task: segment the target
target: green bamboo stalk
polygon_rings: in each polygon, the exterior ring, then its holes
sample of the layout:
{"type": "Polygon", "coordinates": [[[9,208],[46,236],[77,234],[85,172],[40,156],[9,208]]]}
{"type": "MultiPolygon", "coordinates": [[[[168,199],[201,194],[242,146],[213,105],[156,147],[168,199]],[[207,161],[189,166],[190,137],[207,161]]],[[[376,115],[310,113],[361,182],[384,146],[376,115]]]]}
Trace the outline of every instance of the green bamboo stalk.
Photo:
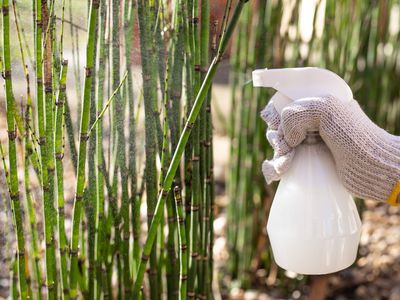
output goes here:
{"type": "Polygon", "coordinates": [[[94,37],[97,21],[97,13],[99,8],[100,0],[92,0],[91,2],[88,26],[88,32],[86,54],[86,72],[82,105],[82,109],[80,129],[80,137],[78,161],[77,179],[76,186],[76,193],[74,201],[73,217],[71,243],[70,284],[70,297],[74,299],[78,294],[77,288],[78,272],[78,256],[79,234],[80,221],[82,213],[82,202],[84,190],[85,178],[85,166],[86,160],[87,140],[88,138],[87,133],[89,122],[90,101],[92,85],[92,71],[94,64],[94,37]]]}
{"type": "MultiPolygon", "coordinates": [[[[106,220],[104,208],[105,202],[104,178],[100,169],[103,163],[103,124],[101,120],[96,124],[96,148],[95,152],[96,162],[96,203],[97,207],[96,226],[96,254],[95,258],[96,262],[97,287],[96,292],[96,298],[101,298],[101,291],[106,291],[107,288],[105,270],[104,253],[105,245],[104,245],[106,226],[106,220]]],[[[100,3],[99,26],[98,67],[96,103],[96,114],[99,115],[103,105],[104,89],[106,65],[105,53],[105,35],[107,12],[105,0],[100,3]]],[[[92,126],[97,122],[95,121],[92,126]]]]}
{"type": "MultiPolygon", "coordinates": [[[[147,2],[143,0],[138,0],[138,6],[140,37],[140,42],[142,62],[143,86],[145,114],[145,136],[146,146],[145,150],[146,158],[146,164],[145,168],[146,172],[146,193],[148,213],[148,224],[150,225],[156,205],[157,193],[156,154],[157,134],[155,110],[154,110],[157,97],[156,82],[156,67],[152,43],[152,32],[154,21],[154,17],[153,13],[155,9],[155,5],[154,1],[147,2]]],[[[156,245],[151,245],[149,251],[147,258],[151,257],[149,278],[150,280],[150,291],[152,299],[158,299],[157,260],[156,245]]],[[[135,286],[134,299],[138,298],[140,289],[135,286]]],[[[140,263],[137,277],[140,276],[141,267],[140,263]]],[[[157,228],[156,228],[154,234],[155,239],[157,228]]]]}
{"type": "MultiPolygon", "coordinates": [[[[20,50],[22,66],[24,71],[26,83],[26,109],[24,119],[25,123],[23,127],[19,125],[19,131],[24,130],[24,144],[25,148],[24,165],[24,178],[25,190],[26,208],[28,215],[31,237],[32,263],[34,271],[35,280],[39,288],[37,290],[37,298],[42,299],[41,289],[40,291],[41,283],[40,256],[38,246],[38,233],[36,225],[36,218],[29,186],[30,182],[29,177],[29,161],[37,162],[37,153],[33,151],[33,147],[29,137],[30,120],[32,111],[32,100],[30,90],[30,85],[29,72],[25,60],[25,55],[22,43],[21,34],[21,30],[19,25],[17,9],[15,0],[13,3],[13,10],[18,39],[20,50]],[[31,159],[34,154],[35,158],[31,159]]],[[[6,168],[3,151],[1,145],[0,145],[4,168],[6,168]]],[[[27,276],[26,280],[29,282],[27,276]]],[[[38,167],[39,163],[35,166],[38,167]]],[[[29,289],[28,294],[29,296],[29,289]]]]}
{"type": "MultiPolygon", "coordinates": [[[[40,145],[42,156],[42,185],[44,205],[44,210],[46,253],[46,267],[47,279],[46,283],[48,292],[48,296],[51,300],[57,298],[57,271],[55,249],[55,242],[54,227],[56,219],[56,215],[54,205],[54,187],[55,183],[54,178],[55,167],[54,156],[54,148],[53,107],[54,103],[53,98],[52,57],[52,38],[51,34],[46,34],[43,40],[43,70],[44,100],[43,114],[45,123],[44,134],[40,136],[40,145]]],[[[47,4],[47,0],[41,0],[42,27],[49,28],[51,20],[47,4]]]]}
{"type": "MultiPolygon", "coordinates": [[[[121,212],[123,224],[122,243],[122,249],[120,249],[123,262],[123,271],[124,297],[130,298],[131,288],[130,290],[131,282],[129,259],[129,246],[130,230],[129,207],[128,176],[128,171],[126,159],[125,142],[124,128],[125,122],[125,102],[120,93],[116,93],[115,98],[115,104],[114,108],[117,137],[116,149],[115,149],[117,157],[117,164],[119,171],[122,191],[121,206],[121,212]]],[[[113,0],[113,26],[112,41],[113,45],[112,50],[112,57],[113,67],[112,84],[113,90],[117,89],[120,82],[120,61],[119,20],[120,0],[113,0]]]]}
{"type": "Polygon", "coordinates": [[[8,0],[3,0],[2,3],[3,39],[3,57],[4,65],[3,76],[5,80],[6,115],[7,121],[9,157],[9,171],[10,181],[9,192],[12,203],[13,217],[15,221],[17,244],[17,257],[16,261],[18,265],[18,272],[20,295],[22,299],[27,299],[27,284],[25,276],[25,247],[24,232],[22,216],[22,210],[20,205],[17,168],[16,145],[15,140],[17,136],[15,127],[14,114],[15,100],[13,95],[11,73],[10,35],[9,12],[9,5],[8,0]]]}
{"type": "MultiPolygon", "coordinates": [[[[207,161],[207,132],[208,128],[207,119],[208,114],[206,110],[210,101],[210,93],[207,96],[207,104],[203,105],[200,117],[200,142],[201,146],[200,151],[200,176],[202,191],[202,199],[200,207],[200,219],[201,229],[200,227],[201,237],[199,254],[198,289],[199,297],[205,298],[207,294],[206,290],[207,286],[206,281],[206,274],[208,271],[208,251],[207,251],[209,236],[208,230],[209,226],[209,195],[206,194],[209,192],[208,186],[207,175],[208,168],[207,161]]],[[[210,24],[210,4],[208,0],[202,0],[201,5],[201,16],[200,41],[200,62],[201,80],[204,80],[204,74],[208,68],[209,60],[210,24]]]]}
{"type": "Polygon", "coordinates": [[[64,107],[66,95],[66,84],[68,61],[64,60],[61,67],[61,73],[59,83],[59,89],[56,104],[56,122],[54,151],[56,160],[57,191],[58,217],[58,228],[59,248],[60,262],[61,284],[61,288],[64,299],[69,299],[69,291],[67,261],[67,257],[68,245],[65,230],[64,192],[64,172],[63,168],[64,148],[64,137],[63,133],[64,127],[64,107]]]}
{"type": "Polygon", "coordinates": [[[174,197],[175,201],[176,213],[178,217],[178,225],[179,247],[179,252],[180,268],[179,275],[180,273],[179,280],[179,300],[185,300],[187,292],[187,271],[188,269],[187,262],[188,264],[187,251],[186,230],[185,225],[185,219],[183,206],[180,188],[177,185],[174,189],[174,197]]]}
{"type": "MultiPolygon", "coordinates": [[[[189,22],[189,16],[192,17],[192,11],[193,1],[189,0],[187,3],[183,2],[183,8],[182,6],[183,14],[184,29],[185,43],[185,55],[186,87],[186,117],[187,119],[192,108],[193,100],[193,80],[194,66],[192,56],[192,43],[193,38],[191,32],[192,22],[189,22]]],[[[184,153],[185,179],[185,210],[187,215],[190,214],[190,209],[192,193],[192,160],[191,162],[193,146],[192,145],[192,141],[193,137],[189,137],[184,153]]],[[[188,223],[186,218],[186,228],[189,228],[188,223]]]]}
{"type": "Polygon", "coordinates": [[[154,217],[149,228],[148,235],[143,248],[142,259],[135,282],[133,294],[133,298],[137,299],[141,288],[146,267],[156,234],[158,225],[160,224],[167,194],[171,187],[179,162],[181,158],[191,130],[196,120],[204,100],[212,83],[212,79],[214,78],[217,68],[221,60],[222,56],[233,33],[243,8],[247,1],[243,0],[238,2],[228,27],[221,40],[216,57],[213,60],[208,71],[201,87],[198,93],[191,112],[182,133],[168,170],[158,199],[154,217]]]}
{"type": "MultiPolygon", "coordinates": [[[[167,201],[168,231],[167,241],[166,264],[167,292],[168,298],[174,298],[174,285],[175,281],[174,270],[174,266],[176,263],[175,251],[174,238],[174,226],[175,220],[173,211],[173,207],[170,201],[167,201]]],[[[168,96],[169,92],[169,83],[170,69],[169,58],[167,58],[166,69],[166,74],[164,86],[164,93],[163,100],[164,98],[163,119],[163,139],[161,161],[161,168],[159,184],[163,181],[165,175],[167,164],[169,163],[170,155],[170,148],[168,136],[169,126],[168,114],[169,110],[168,108],[169,104],[168,96]]],[[[164,226],[163,223],[160,227],[160,232],[164,231],[163,230],[164,226]]],[[[164,243],[163,239],[159,239],[162,247],[164,243]]],[[[162,250],[161,255],[164,258],[164,254],[162,250]]]]}

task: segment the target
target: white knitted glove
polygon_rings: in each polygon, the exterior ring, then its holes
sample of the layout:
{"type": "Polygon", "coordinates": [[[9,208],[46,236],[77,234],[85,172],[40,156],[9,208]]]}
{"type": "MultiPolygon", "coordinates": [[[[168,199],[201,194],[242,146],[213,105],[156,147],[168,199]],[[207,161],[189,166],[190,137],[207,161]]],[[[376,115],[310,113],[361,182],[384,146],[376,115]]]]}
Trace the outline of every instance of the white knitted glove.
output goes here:
{"type": "Polygon", "coordinates": [[[352,195],[363,199],[386,200],[400,180],[400,137],[392,135],[375,125],[362,110],[356,100],[346,103],[328,96],[328,97],[299,99],[283,109],[281,117],[271,101],[260,114],[268,126],[267,138],[274,150],[274,159],[264,161],[262,168],[267,183],[280,179],[281,175],[289,168],[295,149],[305,138],[308,130],[318,129],[321,137],[331,151],[335,161],[339,177],[344,185],[352,195]]]}

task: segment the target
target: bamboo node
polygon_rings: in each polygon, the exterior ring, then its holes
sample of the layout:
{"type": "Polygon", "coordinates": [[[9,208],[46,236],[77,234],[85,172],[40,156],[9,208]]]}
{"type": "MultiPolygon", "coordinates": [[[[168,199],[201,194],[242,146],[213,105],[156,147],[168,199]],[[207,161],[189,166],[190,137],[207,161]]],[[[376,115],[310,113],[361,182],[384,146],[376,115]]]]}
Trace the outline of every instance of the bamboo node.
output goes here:
{"type": "Polygon", "coordinates": [[[192,21],[193,24],[198,24],[199,22],[199,18],[197,17],[193,17],[191,21],[192,21]]]}
{"type": "Polygon", "coordinates": [[[10,193],[10,197],[12,201],[19,201],[19,192],[15,192],[17,193],[10,193]]]}
{"type": "Polygon", "coordinates": [[[3,6],[2,9],[3,16],[8,16],[9,14],[9,6],[3,6]]]}
{"type": "MultiPolygon", "coordinates": [[[[66,84],[60,84],[59,89],[60,92],[65,92],[66,90],[66,84]]],[[[56,106],[58,101],[59,103],[60,101],[63,105],[64,102],[60,100],[59,100],[57,101],[56,102],[56,106]]]]}
{"type": "Polygon", "coordinates": [[[200,72],[205,74],[206,72],[207,74],[208,68],[206,67],[201,67],[200,70],[200,72]]]}
{"type": "Polygon", "coordinates": [[[98,9],[100,4],[100,1],[98,0],[93,0],[92,4],[92,8],[94,9],[98,9]]]}
{"type": "Polygon", "coordinates": [[[46,141],[46,137],[44,136],[40,137],[39,136],[38,144],[41,146],[45,145],[46,141]]]}
{"type": "Polygon", "coordinates": [[[141,260],[145,263],[149,260],[149,256],[148,256],[144,254],[142,254],[141,260]]]}
{"type": "Polygon", "coordinates": [[[169,190],[167,190],[163,189],[162,191],[162,195],[163,197],[167,197],[169,193],[169,190]]]}
{"type": "Polygon", "coordinates": [[[181,244],[180,249],[182,251],[186,251],[187,249],[187,245],[185,244],[181,244]]]}
{"type": "Polygon", "coordinates": [[[194,71],[196,72],[200,72],[201,70],[201,66],[197,64],[195,65],[194,66],[194,71]]]}
{"type": "Polygon", "coordinates": [[[193,292],[187,292],[187,296],[190,298],[194,298],[195,297],[195,293],[193,292]]]}
{"type": "Polygon", "coordinates": [[[206,112],[209,113],[211,112],[211,107],[212,106],[208,105],[206,107],[206,112]]]}
{"type": "Polygon", "coordinates": [[[67,288],[63,288],[63,293],[65,294],[69,294],[70,290],[67,288]]]}
{"type": "Polygon", "coordinates": [[[89,139],[89,135],[85,132],[81,132],[80,136],[80,140],[84,142],[85,142],[89,139]]]}
{"type": "Polygon", "coordinates": [[[175,218],[172,216],[170,217],[168,217],[168,223],[174,223],[175,222],[175,218]]]}
{"type": "Polygon", "coordinates": [[[68,64],[68,60],[66,59],[64,59],[61,64],[63,65],[61,66],[67,66],[68,64]]]}
{"type": "Polygon", "coordinates": [[[55,155],[56,159],[61,160],[64,158],[64,153],[56,153],[55,155]]]}
{"type": "Polygon", "coordinates": [[[2,76],[5,80],[10,79],[11,79],[11,70],[5,70],[2,74],[2,76]]]}
{"type": "Polygon", "coordinates": [[[23,257],[25,254],[24,250],[19,250],[21,251],[18,251],[17,255],[20,257],[23,257]]]}
{"type": "Polygon", "coordinates": [[[70,249],[70,255],[73,256],[78,256],[78,249],[70,249]]]}
{"type": "Polygon", "coordinates": [[[191,207],[191,211],[194,212],[199,210],[199,205],[192,205],[191,207]]]}
{"type": "Polygon", "coordinates": [[[92,74],[92,68],[90,67],[85,67],[85,73],[86,77],[90,77],[92,74]]]}
{"type": "Polygon", "coordinates": [[[51,283],[44,286],[46,286],[48,290],[53,290],[55,286],[55,283],[53,282],[51,283]]]}
{"type": "Polygon", "coordinates": [[[193,252],[189,255],[193,258],[197,258],[199,255],[199,253],[197,252],[193,252]]]}
{"type": "Polygon", "coordinates": [[[59,206],[58,208],[58,212],[60,215],[64,215],[64,206],[59,206]]]}
{"type": "Polygon", "coordinates": [[[80,195],[76,194],[75,197],[76,202],[77,201],[81,201],[83,199],[83,195],[80,195]]]}
{"type": "Polygon", "coordinates": [[[182,224],[185,222],[185,219],[181,217],[178,217],[178,221],[181,225],[182,224]]]}
{"type": "Polygon", "coordinates": [[[15,130],[11,130],[13,131],[8,131],[8,137],[10,141],[14,141],[15,140],[17,135],[15,130]]]}
{"type": "Polygon", "coordinates": [[[194,162],[198,162],[200,160],[199,156],[193,156],[192,161],[194,162]]]}
{"type": "Polygon", "coordinates": [[[45,93],[52,93],[52,86],[51,85],[47,85],[46,83],[45,89],[45,93]]]}
{"type": "Polygon", "coordinates": [[[190,130],[193,128],[193,123],[188,123],[190,122],[186,123],[186,128],[190,130]]]}

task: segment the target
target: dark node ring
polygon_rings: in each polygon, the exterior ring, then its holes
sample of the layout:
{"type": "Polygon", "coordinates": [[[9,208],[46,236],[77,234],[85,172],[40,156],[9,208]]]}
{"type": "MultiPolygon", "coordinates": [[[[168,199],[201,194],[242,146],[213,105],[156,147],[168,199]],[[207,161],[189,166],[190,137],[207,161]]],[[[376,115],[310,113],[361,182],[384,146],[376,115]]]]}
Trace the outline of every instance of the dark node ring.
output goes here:
{"type": "Polygon", "coordinates": [[[148,256],[144,254],[143,253],[141,259],[143,262],[147,262],[149,260],[149,256],[148,256]]]}
{"type": "Polygon", "coordinates": [[[188,123],[187,122],[186,127],[191,130],[193,127],[193,123],[188,123]]]}
{"type": "Polygon", "coordinates": [[[193,17],[192,20],[193,24],[198,24],[199,22],[199,18],[197,17],[193,17]]]}
{"type": "Polygon", "coordinates": [[[100,1],[98,0],[93,0],[92,4],[92,8],[97,9],[98,9],[100,5],[100,1]]]}
{"type": "Polygon", "coordinates": [[[46,85],[45,88],[45,93],[52,93],[52,86],[50,85],[46,85]]]}
{"type": "Polygon", "coordinates": [[[71,256],[77,256],[78,254],[78,249],[74,250],[75,249],[70,249],[70,252],[71,256]]]}
{"type": "Polygon", "coordinates": [[[10,193],[10,197],[12,201],[19,201],[19,192],[15,192],[17,193],[10,193]]]}
{"type": "Polygon", "coordinates": [[[162,195],[163,197],[167,197],[169,193],[169,190],[164,190],[166,189],[162,190],[162,195]]]}
{"type": "Polygon", "coordinates": [[[46,137],[44,136],[40,137],[39,138],[38,144],[41,146],[45,144],[46,142],[46,137]]]}
{"type": "Polygon", "coordinates": [[[208,105],[206,107],[206,112],[210,113],[211,111],[211,107],[212,106],[208,105]]]}
{"type": "Polygon", "coordinates": [[[186,281],[188,278],[188,276],[186,275],[181,275],[180,278],[181,281],[186,281]]]}
{"type": "Polygon", "coordinates": [[[182,224],[185,222],[185,219],[183,218],[178,217],[178,221],[181,225],[182,224]]]}
{"type": "Polygon", "coordinates": [[[194,162],[198,162],[199,160],[199,156],[193,156],[192,161],[194,162]]]}
{"type": "MultiPolygon", "coordinates": [[[[65,92],[66,90],[66,84],[60,84],[59,89],[60,92],[65,92]]],[[[59,102],[61,102],[60,100],[59,102]]]]}
{"type": "Polygon", "coordinates": [[[64,153],[56,153],[55,155],[56,159],[61,160],[64,158],[64,153]]]}
{"type": "Polygon", "coordinates": [[[81,195],[75,194],[75,197],[76,201],[81,201],[83,199],[83,195],[81,195]]]}
{"type": "Polygon", "coordinates": [[[182,251],[186,251],[187,249],[187,245],[186,244],[182,244],[180,247],[180,248],[182,251]]]}
{"type": "Polygon", "coordinates": [[[24,250],[20,250],[19,252],[18,250],[18,255],[19,257],[23,257],[25,254],[24,250]]]}
{"type": "Polygon", "coordinates": [[[63,288],[63,293],[65,294],[69,294],[70,290],[67,288],[63,288]]]}
{"type": "Polygon", "coordinates": [[[85,73],[86,77],[90,77],[92,74],[92,67],[85,67],[85,73]]]}
{"type": "Polygon", "coordinates": [[[201,71],[201,66],[197,64],[195,65],[194,66],[194,71],[199,72],[201,71]]]}
{"type": "Polygon", "coordinates": [[[60,206],[59,208],[58,206],[58,213],[60,214],[64,214],[64,206],[60,206]]]}
{"type": "Polygon", "coordinates": [[[85,132],[82,132],[80,135],[80,139],[85,142],[89,139],[89,135],[85,132]]]}
{"type": "Polygon", "coordinates": [[[46,285],[47,289],[49,290],[53,290],[55,286],[55,283],[53,282],[51,283],[46,285]]]}
{"type": "Polygon", "coordinates": [[[9,14],[9,6],[4,6],[3,5],[2,10],[4,16],[8,16],[9,14]]]}
{"type": "Polygon", "coordinates": [[[15,140],[17,135],[15,130],[11,130],[13,131],[8,131],[8,136],[9,140],[13,141],[14,140],[15,140]]]}
{"type": "Polygon", "coordinates": [[[3,77],[5,80],[10,79],[11,79],[11,70],[5,70],[3,73],[3,77]]]}
{"type": "Polygon", "coordinates": [[[146,81],[149,81],[151,78],[151,76],[149,75],[143,75],[143,79],[146,81]]]}
{"type": "Polygon", "coordinates": [[[197,252],[193,252],[189,255],[194,258],[195,258],[199,256],[199,253],[197,252]]]}
{"type": "Polygon", "coordinates": [[[63,65],[61,66],[67,66],[68,64],[68,60],[66,59],[64,59],[61,64],[63,65]]]}
{"type": "Polygon", "coordinates": [[[191,207],[191,211],[193,211],[194,212],[199,210],[199,205],[192,205],[191,207]]]}

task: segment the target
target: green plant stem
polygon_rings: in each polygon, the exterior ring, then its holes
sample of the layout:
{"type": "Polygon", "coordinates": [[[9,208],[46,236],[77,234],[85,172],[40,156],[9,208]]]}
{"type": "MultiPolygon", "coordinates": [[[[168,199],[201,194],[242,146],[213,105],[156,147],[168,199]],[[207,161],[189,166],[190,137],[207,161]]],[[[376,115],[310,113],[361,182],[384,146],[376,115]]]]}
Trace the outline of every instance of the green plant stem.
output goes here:
{"type": "Polygon", "coordinates": [[[14,119],[14,114],[15,100],[13,95],[11,73],[10,35],[9,12],[9,7],[8,0],[2,0],[3,42],[3,56],[4,66],[3,75],[5,79],[6,113],[8,135],[9,161],[9,171],[10,181],[9,192],[12,203],[13,216],[16,228],[17,248],[17,260],[20,295],[22,299],[27,299],[27,284],[25,276],[25,245],[23,224],[22,215],[22,210],[20,204],[18,181],[16,149],[16,144],[15,140],[17,136],[14,119]]]}
{"type": "Polygon", "coordinates": [[[85,78],[80,130],[80,138],[78,160],[78,165],[76,187],[76,193],[74,202],[71,243],[70,284],[70,297],[74,299],[77,297],[78,293],[77,289],[78,273],[78,256],[79,234],[79,228],[82,212],[82,202],[85,184],[85,170],[87,143],[88,137],[87,132],[89,124],[90,100],[92,89],[92,70],[94,66],[94,48],[95,36],[94,36],[97,20],[97,16],[100,0],[92,0],[91,3],[90,8],[86,54],[86,74],[85,78]]]}
{"type": "Polygon", "coordinates": [[[174,195],[176,211],[178,224],[179,248],[180,269],[179,274],[180,274],[179,279],[179,300],[185,300],[187,292],[187,271],[188,269],[187,262],[188,264],[187,251],[186,230],[184,212],[181,193],[180,189],[177,185],[174,189],[174,195]]]}
{"type": "MultiPolygon", "coordinates": [[[[150,1],[138,0],[138,6],[141,54],[142,60],[143,86],[145,114],[145,137],[146,145],[145,149],[146,159],[145,165],[146,181],[146,189],[148,224],[150,225],[156,207],[157,193],[156,154],[157,137],[156,118],[159,118],[155,114],[156,110],[155,108],[157,100],[156,66],[153,48],[153,43],[152,34],[153,30],[155,5],[154,1],[150,1]]],[[[158,299],[157,258],[156,245],[152,244],[147,255],[147,259],[150,258],[150,270],[149,274],[151,298],[158,299]]],[[[135,299],[139,298],[140,285],[135,291],[133,297],[135,299]]],[[[157,228],[155,228],[153,240],[156,236],[157,228]]],[[[137,276],[140,276],[140,264],[137,276]]]]}
{"type": "Polygon", "coordinates": [[[63,134],[64,126],[64,108],[66,95],[66,84],[68,61],[64,60],[62,62],[60,75],[58,96],[56,102],[56,118],[55,141],[54,149],[56,161],[57,191],[58,217],[58,226],[59,248],[60,262],[61,284],[61,291],[62,289],[64,299],[69,299],[67,257],[68,245],[65,230],[65,221],[64,198],[64,171],[63,167],[64,149],[64,138],[63,134]]]}
{"type": "Polygon", "coordinates": [[[143,248],[142,259],[135,282],[133,294],[133,298],[135,299],[139,296],[148,259],[155,239],[158,226],[161,220],[166,198],[170,189],[178,166],[191,131],[210,87],[224,52],[237,24],[240,14],[244,6],[247,1],[243,0],[238,2],[231,20],[225,33],[222,37],[218,50],[217,56],[213,60],[208,71],[201,87],[199,91],[188,119],[186,123],[175,151],[167,173],[158,199],[154,217],[149,228],[148,235],[143,248]]]}

